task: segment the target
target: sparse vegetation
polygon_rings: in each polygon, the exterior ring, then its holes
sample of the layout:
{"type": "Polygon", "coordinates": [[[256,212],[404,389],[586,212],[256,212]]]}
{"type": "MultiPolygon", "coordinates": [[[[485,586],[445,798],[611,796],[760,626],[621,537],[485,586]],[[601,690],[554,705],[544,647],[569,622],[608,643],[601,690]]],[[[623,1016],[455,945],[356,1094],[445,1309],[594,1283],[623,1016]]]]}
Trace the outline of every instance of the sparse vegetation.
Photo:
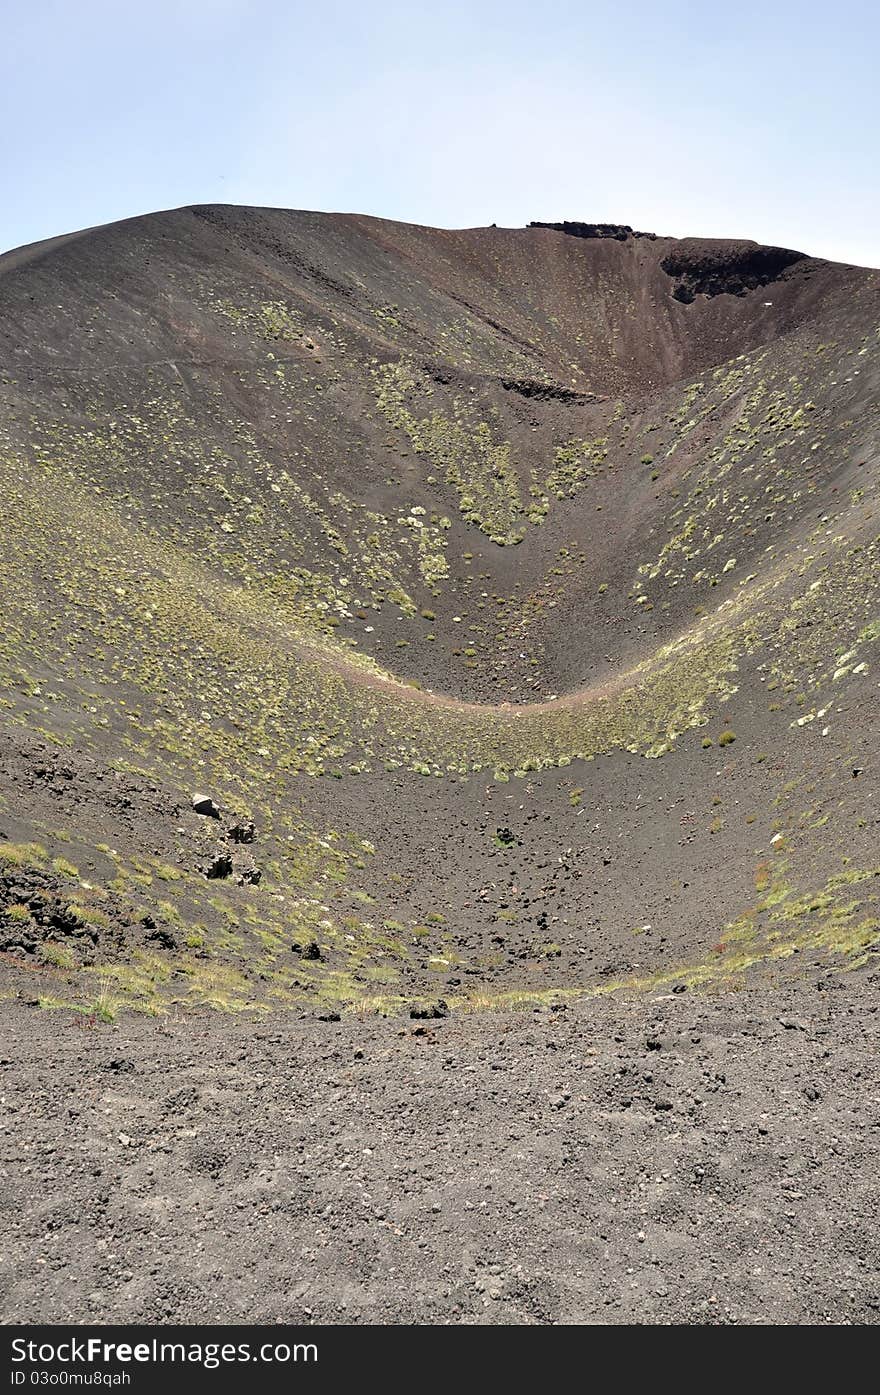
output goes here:
{"type": "MultiPolygon", "coordinates": [[[[527,341],[454,301],[430,323],[404,293],[372,292],[340,318],[318,291],[263,276],[258,259],[250,269],[200,267],[174,289],[175,322],[158,328],[144,309],[144,354],[119,373],[65,378],[57,393],[11,364],[2,385],[12,404],[0,428],[0,483],[4,491],[0,703],[10,731],[37,739],[51,822],[11,823],[21,841],[0,840],[0,872],[11,877],[3,919],[17,950],[76,978],[107,967],[118,999],[152,1012],[182,1000],[240,1010],[322,996],[332,1002],[407,1001],[421,980],[470,957],[488,922],[516,936],[545,908],[548,929],[527,943],[560,945],[561,955],[537,955],[563,987],[598,970],[555,923],[523,871],[532,855],[565,872],[568,844],[581,840],[606,862],[599,829],[616,818],[600,758],[639,755],[671,767],[735,742],[742,692],[757,668],[775,699],[763,713],[755,768],[785,766],[785,744],[846,731],[843,709],[866,681],[879,631],[878,549],[868,526],[870,488],[824,486],[856,453],[858,375],[878,352],[873,326],[855,346],[831,340],[806,363],[796,335],[701,368],[695,382],[658,381],[657,357],[615,361],[615,382],[588,382],[604,372],[602,314],[527,341]],[[366,853],[356,828],[368,831],[388,775],[403,817],[442,825],[428,790],[450,806],[459,782],[491,785],[494,811],[441,856],[486,859],[442,913],[417,911],[406,876],[432,885],[437,866],[387,871],[395,852],[366,853]],[[228,826],[191,828],[188,790],[209,787],[225,808],[259,809],[258,882],[205,878],[199,869],[228,826]],[[155,794],[132,813],[148,835],[134,846],[122,818],[79,828],[62,796],[84,752],[108,752],[121,800],[155,794]],[[167,337],[185,352],[208,328],[217,355],[187,387],[169,360],[167,337]],[[639,514],[626,483],[639,459],[665,490],[639,490],[639,514]],[[86,943],[73,954],[53,915],[86,943]],[[303,960],[291,943],[316,943],[322,958],[303,960]],[[337,802],[348,821],[345,836],[331,826],[337,802]],[[514,569],[501,551],[523,541],[514,569]],[[492,887],[500,867],[515,889],[492,887]]],[[[871,821],[825,789],[772,833],[774,849],[860,836],[871,821]]],[[[735,860],[750,823],[726,801],[705,821],[705,800],[679,812],[683,841],[708,823],[735,860]]],[[[96,295],[88,301],[96,345],[112,342],[115,308],[96,295]]],[[[492,973],[519,974],[513,941],[490,949],[492,973]]],[[[725,780],[734,768],[709,756],[699,767],[725,780]]]]}

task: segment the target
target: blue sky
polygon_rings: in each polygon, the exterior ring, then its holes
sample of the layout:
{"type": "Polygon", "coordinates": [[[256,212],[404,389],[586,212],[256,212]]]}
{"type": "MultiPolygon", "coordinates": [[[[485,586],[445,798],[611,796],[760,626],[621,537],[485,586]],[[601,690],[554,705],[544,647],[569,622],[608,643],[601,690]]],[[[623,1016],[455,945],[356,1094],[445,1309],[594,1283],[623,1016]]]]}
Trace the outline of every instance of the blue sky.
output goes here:
{"type": "Polygon", "coordinates": [[[1,0],[3,41],[0,56],[0,249],[134,214],[188,203],[227,202],[362,212],[442,226],[521,225],[532,219],[610,220],[666,234],[748,236],[843,260],[880,265],[880,188],[876,65],[880,44],[880,7],[863,0],[739,3],[631,0],[530,0],[412,3],[327,0],[1,0]]]}

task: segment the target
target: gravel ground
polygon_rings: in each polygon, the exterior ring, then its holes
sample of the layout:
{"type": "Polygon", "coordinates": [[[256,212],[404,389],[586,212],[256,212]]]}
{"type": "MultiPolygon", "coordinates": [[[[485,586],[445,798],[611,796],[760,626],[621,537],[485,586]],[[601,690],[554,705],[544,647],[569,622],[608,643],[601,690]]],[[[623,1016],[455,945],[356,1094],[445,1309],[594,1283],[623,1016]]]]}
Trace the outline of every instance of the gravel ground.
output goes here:
{"type": "Polygon", "coordinates": [[[73,1017],[48,1038],[43,1014],[19,1000],[6,1005],[4,1083],[2,1312],[5,1322],[680,1323],[874,1323],[880,1314],[877,1217],[880,1117],[875,970],[829,976],[816,968],[796,983],[710,997],[684,992],[649,998],[590,1000],[559,1009],[453,1016],[439,1020],[274,1018],[270,1023],[213,1015],[157,1021],[129,1016],[113,1026],[82,1027],[73,1017]]]}

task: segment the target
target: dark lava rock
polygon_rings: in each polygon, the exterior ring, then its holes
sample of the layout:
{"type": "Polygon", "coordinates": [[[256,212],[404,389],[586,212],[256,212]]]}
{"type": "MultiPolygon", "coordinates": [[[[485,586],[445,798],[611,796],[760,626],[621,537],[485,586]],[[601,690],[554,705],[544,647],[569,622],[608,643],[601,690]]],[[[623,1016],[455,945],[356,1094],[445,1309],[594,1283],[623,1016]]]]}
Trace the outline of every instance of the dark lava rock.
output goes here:
{"type": "Polygon", "coordinates": [[[227,836],[230,841],[236,844],[249,844],[254,842],[256,837],[256,831],[253,821],[237,821],[227,829],[227,836]]]}
{"type": "Polygon", "coordinates": [[[294,944],[293,949],[297,951],[301,958],[308,960],[322,960],[322,954],[319,946],[316,941],[312,940],[301,944],[294,944]]]}
{"type": "Polygon", "coordinates": [[[685,239],[660,262],[661,270],[677,281],[672,293],[674,299],[686,304],[693,302],[698,294],[711,297],[721,294],[743,296],[749,291],[776,281],[790,266],[805,259],[805,254],[789,249],[734,242],[701,242],[697,240],[685,239]]]}
{"type": "Polygon", "coordinates": [[[167,927],[158,926],[154,923],[145,937],[146,941],[168,950],[173,950],[177,948],[177,941],[174,935],[167,927]]]}
{"type": "Polygon", "coordinates": [[[246,861],[235,863],[235,878],[238,885],[256,885],[261,881],[262,871],[250,858],[246,861]]]}
{"type": "Polygon", "coordinates": [[[233,875],[233,861],[231,855],[225,851],[217,853],[204,864],[200,869],[207,879],[224,879],[233,875]]]}
{"type": "Polygon", "coordinates": [[[533,398],[544,401],[551,400],[584,403],[596,400],[596,394],[587,392],[580,392],[557,383],[550,383],[527,379],[502,378],[501,384],[504,389],[526,398],[533,398]]]}
{"type": "Polygon", "coordinates": [[[531,221],[528,226],[532,228],[548,229],[561,232],[571,236],[586,239],[611,239],[619,241],[627,241],[630,237],[656,240],[656,234],[635,231],[631,226],[606,223],[590,223],[575,221],[549,222],[531,221]]]}
{"type": "Polygon", "coordinates": [[[433,1003],[422,1006],[416,1006],[410,1009],[410,1015],[411,1019],[438,1019],[447,1017],[449,1014],[449,1007],[443,999],[439,999],[433,1003]]]}

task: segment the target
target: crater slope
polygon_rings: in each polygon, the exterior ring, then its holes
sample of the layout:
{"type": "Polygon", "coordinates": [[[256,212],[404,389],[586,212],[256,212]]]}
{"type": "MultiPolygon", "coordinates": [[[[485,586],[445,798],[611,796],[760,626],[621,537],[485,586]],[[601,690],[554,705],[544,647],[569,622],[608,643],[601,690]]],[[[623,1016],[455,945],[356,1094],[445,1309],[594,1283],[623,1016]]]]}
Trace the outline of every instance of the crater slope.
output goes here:
{"type": "Polygon", "coordinates": [[[880,935],[876,822],[878,273],[744,242],[677,240],[580,222],[450,232],[349,215],[196,206],[88,231],[0,256],[0,723],[0,946],[6,994],[94,1021],[131,1009],[162,1014],[175,1007],[432,1013],[664,987],[719,988],[816,969],[870,973],[880,935]]]}

